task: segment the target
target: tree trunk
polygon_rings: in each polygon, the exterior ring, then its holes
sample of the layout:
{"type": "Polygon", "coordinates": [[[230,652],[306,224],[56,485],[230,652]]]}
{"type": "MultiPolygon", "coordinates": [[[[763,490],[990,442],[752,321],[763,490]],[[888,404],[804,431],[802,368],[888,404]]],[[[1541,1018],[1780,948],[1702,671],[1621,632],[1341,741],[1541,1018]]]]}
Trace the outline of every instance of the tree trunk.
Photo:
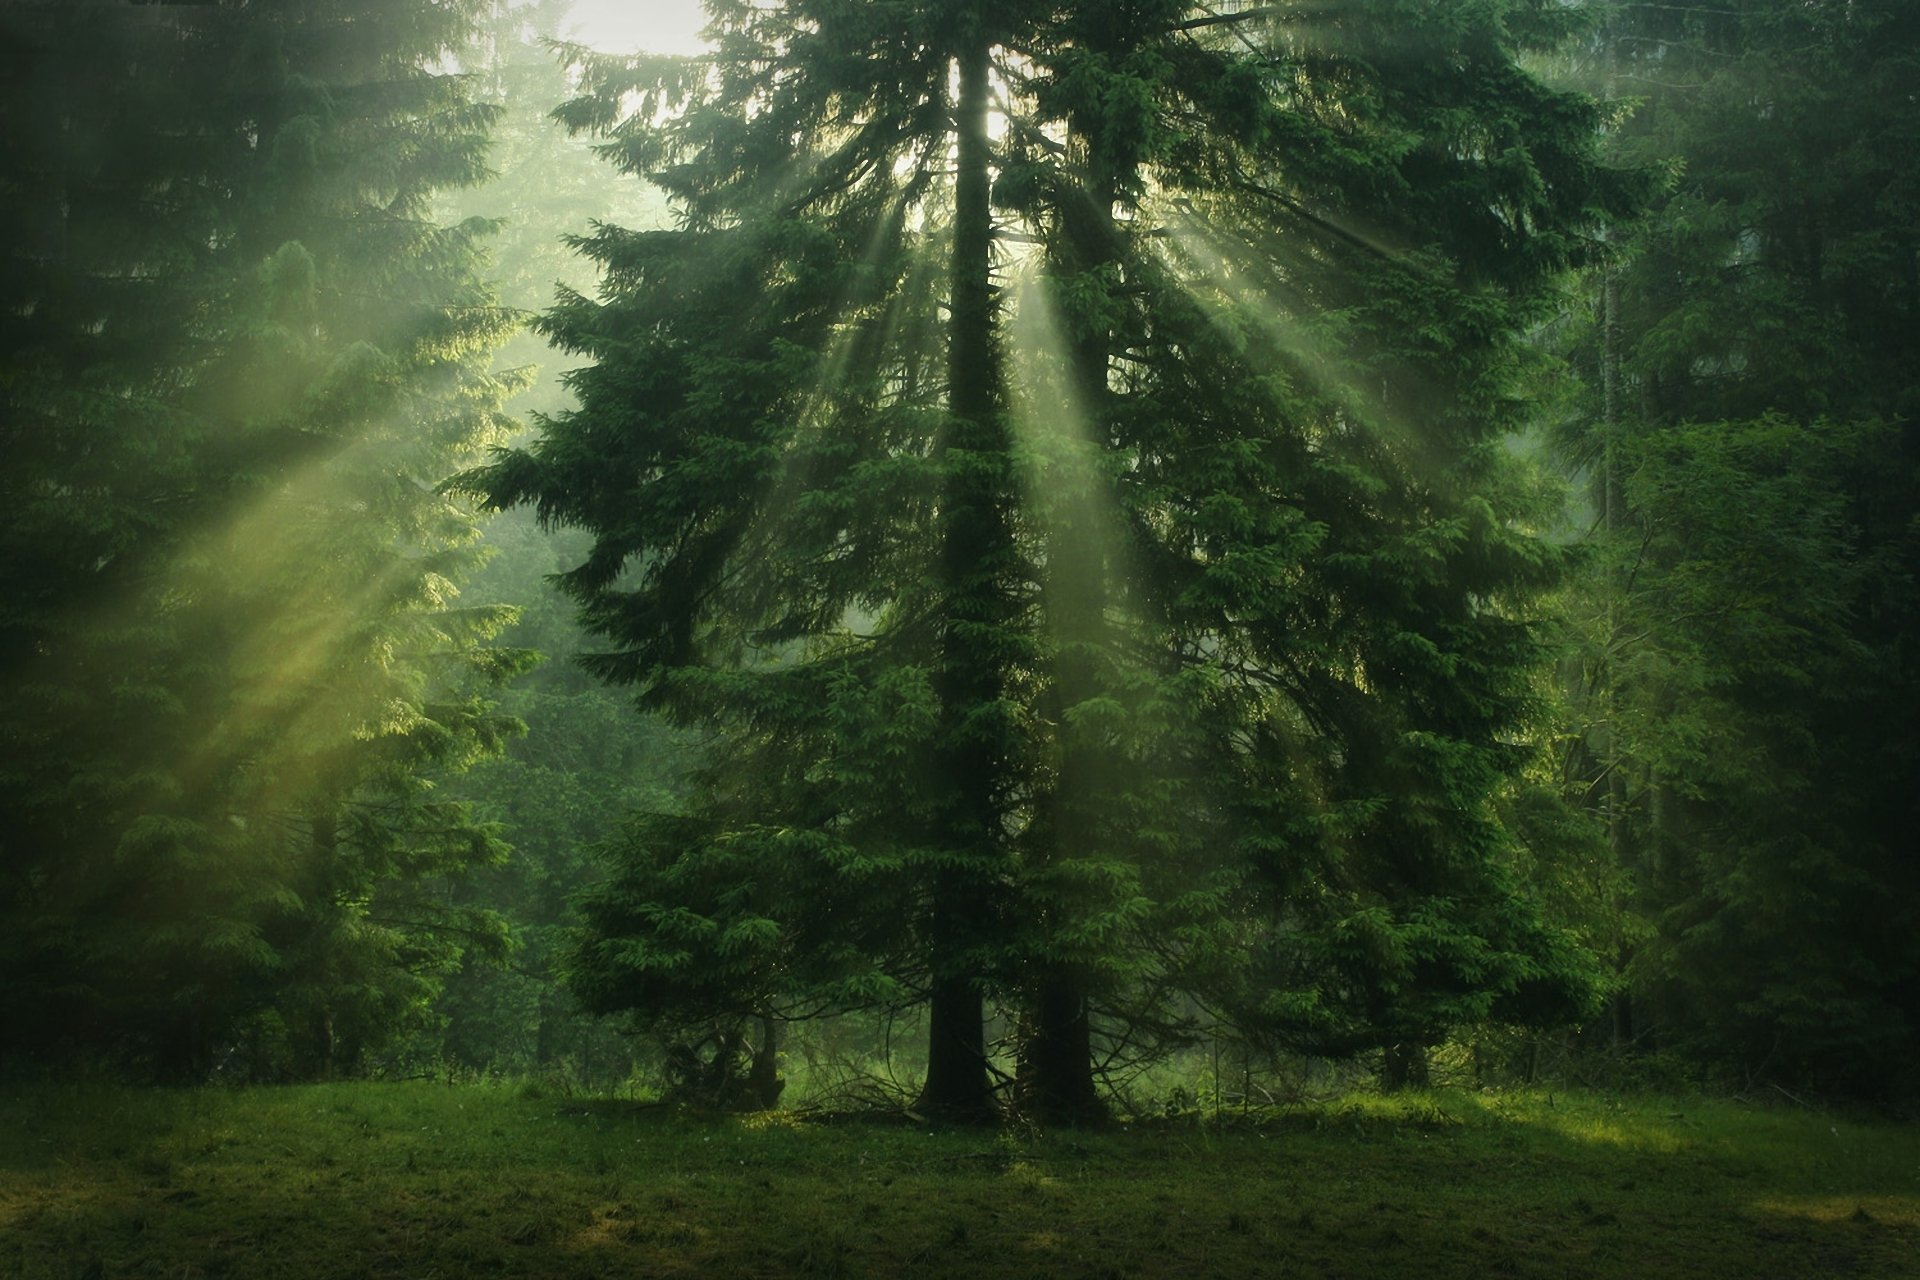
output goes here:
{"type": "MultiPolygon", "coordinates": [[[[1058,771],[1053,795],[1044,798],[1045,820],[1035,857],[1057,863],[1097,856],[1105,804],[1102,797],[1116,783],[1111,752],[1095,730],[1076,732],[1068,725],[1073,710],[1104,692],[1100,668],[1111,641],[1107,633],[1108,567],[1101,522],[1109,500],[1095,460],[1104,443],[1113,334],[1076,316],[1069,342],[1070,386],[1065,425],[1055,427],[1060,475],[1046,532],[1046,565],[1042,602],[1053,647],[1051,713],[1057,737],[1058,771]]],[[[1088,985],[1083,971],[1068,957],[1041,965],[1034,979],[1028,1038],[1021,1055],[1021,1099],[1030,1116],[1042,1123],[1094,1123],[1107,1114],[1094,1080],[1088,985]]],[[[1101,119],[1074,122],[1072,133],[1087,151],[1086,178],[1080,197],[1062,207],[1062,266],[1084,276],[1110,267],[1120,259],[1113,211],[1119,188],[1101,119]]],[[[1092,45],[1108,56],[1118,56],[1124,35],[1109,23],[1090,35],[1092,45]]],[[[1040,946],[1052,949],[1043,919],[1040,946]]],[[[1070,916],[1075,903],[1059,904],[1070,916]]]]}
{"type": "Polygon", "coordinates": [[[947,613],[935,685],[942,711],[937,753],[945,792],[936,837],[949,856],[933,877],[929,943],[931,979],[927,1076],[918,1107],[947,1119],[979,1123],[996,1118],[984,1047],[984,1008],[975,953],[989,922],[990,886],[1004,840],[999,804],[1007,752],[989,709],[1003,697],[1004,679],[996,640],[1012,614],[1006,582],[1013,550],[1007,511],[1009,452],[996,386],[989,191],[989,48],[976,29],[960,54],[956,202],[951,276],[948,387],[950,422],[941,450],[947,467],[941,513],[941,570],[947,613]]]}
{"type": "Polygon", "coordinates": [[[1050,971],[1042,974],[1034,997],[1029,1031],[1022,1049],[1020,1090],[1022,1107],[1029,1118],[1038,1123],[1091,1124],[1106,1118],[1106,1107],[1097,1090],[1093,1074],[1090,1019],[1079,976],[1067,971],[1050,971]]]}
{"type": "MultiPolygon", "coordinates": [[[[1622,989],[1615,994],[1611,1003],[1612,1043],[1616,1052],[1624,1053],[1632,1050],[1635,1038],[1633,997],[1630,990],[1622,989]]],[[[1628,958],[1623,953],[1618,959],[1618,964],[1624,970],[1628,958]]]]}
{"type": "MultiPolygon", "coordinates": [[[[319,913],[308,935],[315,955],[324,955],[334,920],[336,896],[334,888],[339,858],[339,814],[333,802],[328,799],[320,801],[311,818],[310,855],[312,860],[309,899],[319,913]]],[[[321,995],[322,1003],[310,1010],[311,1022],[308,1070],[320,1079],[330,1080],[336,1078],[338,1045],[332,1004],[329,996],[321,995]]]]}
{"type": "Polygon", "coordinates": [[[761,1034],[759,1042],[754,1050],[747,1083],[749,1100],[755,1110],[770,1110],[776,1107],[787,1082],[778,1073],[777,1057],[778,1041],[778,1025],[773,1018],[763,1015],[759,1018],[761,1034]]]}
{"type": "Polygon", "coordinates": [[[1383,1091],[1391,1093],[1410,1088],[1426,1089],[1431,1083],[1426,1047],[1416,1042],[1403,1042],[1385,1047],[1381,1073],[1381,1086],[1383,1091]]]}
{"type": "Polygon", "coordinates": [[[964,976],[935,978],[929,1004],[928,1070],[916,1107],[920,1113],[959,1123],[990,1123],[999,1117],[987,1075],[984,1041],[984,1001],[978,989],[964,976]]]}
{"type": "MultiPolygon", "coordinates": [[[[1618,273],[1610,267],[1603,273],[1601,289],[1602,333],[1601,369],[1603,446],[1602,457],[1601,526],[1610,537],[1619,530],[1625,515],[1615,452],[1621,413],[1621,364],[1618,273]]],[[[1627,765],[1618,734],[1619,701],[1615,673],[1608,671],[1605,689],[1606,759],[1605,823],[1610,857],[1616,867],[1629,868],[1634,860],[1627,825],[1628,796],[1625,773],[1627,765]]],[[[1610,1009],[1612,1044],[1617,1053],[1631,1050],[1634,1038],[1632,993],[1624,987],[1613,998],[1610,1009]]],[[[1607,617],[1606,650],[1610,656],[1619,632],[1617,618],[1623,584],[1611,573],[1606,584],[1607,617]]],[[[1624,945],[1615,958],[1620,974],[1625,975],[1632,954],[1624,945]]]]}

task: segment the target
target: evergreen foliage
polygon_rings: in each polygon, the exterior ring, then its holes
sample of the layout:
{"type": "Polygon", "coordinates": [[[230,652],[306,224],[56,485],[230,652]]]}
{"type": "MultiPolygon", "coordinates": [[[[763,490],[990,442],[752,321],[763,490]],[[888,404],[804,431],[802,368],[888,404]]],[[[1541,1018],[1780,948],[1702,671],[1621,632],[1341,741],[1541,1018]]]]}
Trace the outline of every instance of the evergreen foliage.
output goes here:
{"type": "Polygon", "coordinates": [[[9,818],[0,853],[0,1012],[24,1052],[101,1054],[162,1074],[305,1074],[351,1069],[396,1029],[421,1016],[438,974],[470,946],[500,947],[496,920],[447,906],[430,882],[499,855],[497,837],[435,794],[429,777],[497,750],[517,726],[494,713],[482,690],[525,666],[525,656],[489,645],[507,613],[457,604],[455,582],[472,562],[475,522],[439,483],[506,428],[485,356],[513,325],[475,275],[484,224],[438,225],[428,214],[435,189],[480,181],[489,113],[434,64],[463,38],[473,5],[348,0],[332,5],[9,4],[0,14],[5,58],[3,422],[8,447],[0,622],[0,804],[9,818]]]}
{"type": "MultiPolygon", "coordinates": [[[[475,818],[499,826],[513,844],[506,862],[478,870],[454,890],[453,900],[497,913],[512,931],[510,952],[469,951],[433,1006],[440,1025],[407,1046],[418,1055],[438,1054],[448,1067],[479,1071],[552,1073],[587,1084],[631,1074],[635,1048],[615,1024],[586,1015],[560,983],[553,968],[572,919],[569,898],[602,875],[591,851],[615,834],[629,811],[672,807],[687,749],[659,718],[634,714],[624,693],[589,676],[572,658],[590,643],[548,578],[576,560],[585,536],[546,537],[529,513],[510,513],[487,522],[481,548],[491,556],[464,589],[482,598],[512,603],[520,614],[497,642],[547,655],[542,667],[501,690],[498,709],[529,726],[502,754],[444,782],[443,793],[468,803],[475,818]]],[[[477,216],[500,224],[487,243],[501,302],[528,317],[547,304],[562,281],[588,289],[593,267],[565,244],[562,231],[598,218],[631,224],[662,221],[665,208],[651,189],[616,182],[583,140],[570,139],[547,112],[573,92],[553,46],[569,16],[562,0],[494,1],[459,60],[476,93],[500,109],[487,161],[494,174],[484,185],[441,192],[436,216],[450,223],[477,216]]],[[[571,406],[559,366],[565,358],[524,328],[493,353],[499,376],[522,380],[506,408],[530,420],[571,406]]]]}
{"type": "Polygon", "coordinates": [[[1381,5],[1339,18],[1273,5],[1230,12],[1174,3],[747,4],[712,3],[714,54],[698,59],[577,57],[584,92],[559,115],[674,200],[676,228],[638,233],[600,225],[576,242],[605,272],[600,299],[566,295],[542,323],[554,342],[595,362],[571,378],[581,405],[474,479],[493,501],[592,532],[594,548],[562,581],[608,646],[593,668],[671,714],[728,731],[691,813],[642,818],[594,894],[573,980],[589,1003],[665,1020],[777,1015],[925,998],[932,1012],[926,1105],[960,1115],[986,1111],[983,996],[1013,1015],[1024,1102],[1041,1115],[1091,1115],[1096,1034],[1116,1048],[1183,1033],[1198,999],[1264,1044],[1342,1053],[1399,1045],[1401,1062],[1462,1022],[1578,1016],[1593,992],[1581,955],[1519,896],[1490,799],[1524,757],[1515,737],[1539,653],[1528,601],[1555,574],[1555,553],[1522,530],[1532,500],[1500,444],[1515,422],[1522,330],[1541,316],[1553,274],[1583,261],[1636,184],[1595,161],[1596,106],[1530,78],[1517,57],[1559,39],[1569,18],[1555,5],[1381,5]]]}
{"type": "Polygon", "coordinates": [[[466,586],[475,595],[525,604],[500,642],[550,655],[548,662],[500,692],[499,709],[529,726],[502,754],[442,783],[443,793],[468,805],[473,817],[506,833],[513,846],[503,862],[478,869],[451,889],[450,901],[499,914],[512,932],[509,952],[468,951],[458,972],[448,975],[433,1010],[442,1024],[414,1042],[421,1053],[438,1053],[448,1066],[480,1071],[565,1073],[584,1082],[624,1078],[632,1069],[633,1050],[617,1028],[587,1017],[559,982],[554,966],[574,919],[568,903],[574,894],[603,875],[591,852],[617,833],[627,812],[671,808],[681,787],[678,774],[690,749],[656,718],[635,715],[624,699],[569,661],[584,643],[567,607],[542,578],[560,569],[579,540],[544,536],[528,516],[512,512],[488,523],[485,546],[496,553],[466,586]]]}
{"type": "Polygon", "coordinates": [[[1883,1098],[1912,1092],[1920,1020],[1914,830],[1920,274],[1920,14],[1902,3],[1565,6],[1548,0],[1379,0],[1339,6],[1171,0],[709,0],[711,54],[615,57],[554,43],[568,0],[0,0],[0,1009],[7,1055],[186,1079],[326,1076],[437,1053],[448,1067],[630,1072],[630,1028],[659,1034],[690,1096],[727,1106],[775,1099],[781,1024],[854,1011],[926,1030],[921,1111],[962,1119],[1098,1120],[1114,1073],[1206,1036],[1241,1056],[1365,1057],[1391,1086],[1422,1081],[1428,1046],[1489,1028],[1581,1025],[1569,1043],[1672,1051],[1736,1078],[1883,1098]],[[1584,539],[1518,434],[1566,365],[1579,375],[1559,408],[1584,539]],[[469,499],[508,511],[484,537],[469,499]],[[1541,77],[1571,67],[1601,99],[1541,77]],[[511,399],[537,428],[512,444],[511,399]]]}
{"type": "Polygon", "coordinates": [[[1608,21],[1601,70],[1642,101],[1615,141],[1622,153],[1670,164],[1674,179],[1623,265],[1596,282],[1596,320],[1577,350],[1594,393],[1569,442],[1594,475],[1602,528],[1589,608],[1587,728],[1571,759],[1652,932],[1625,970],[1632,994],[1616,1013],[1621,1044],[1674,1047],[1736,1073],[1877,1096],[1910,1087],[1920,1007],[1915,1005],[1914,775],[1916,514],[1920,509],[1915,433],[1920,351],[1910,339],[1920,315],[1920,121],[1910,87],[1920,69],[1920,18],[1907,5],[1837,6],[1746,0],[1710,9],[1624,6],[1608,21]]]}

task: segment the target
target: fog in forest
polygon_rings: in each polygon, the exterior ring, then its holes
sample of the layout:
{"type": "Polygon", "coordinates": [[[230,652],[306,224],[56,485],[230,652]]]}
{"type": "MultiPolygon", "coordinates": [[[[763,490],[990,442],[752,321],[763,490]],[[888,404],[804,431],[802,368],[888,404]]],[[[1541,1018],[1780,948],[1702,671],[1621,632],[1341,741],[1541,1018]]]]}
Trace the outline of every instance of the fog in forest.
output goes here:
{"type": "MultiPolygon", "coordinates": [[[[1794,1221],[1791,1247],[1874,1274],[1920,1235],[1920,1200],[1868,1125],[1854,1182],[1809,1154],[1831,1106],[1911,1123],[1920,1039],[1916,587],[1920,540],[1920,7],[1769,0],[1690,5],[1383,0],[1332,4],[813,0],[0,0],[0,1026],[0,1082],[39,1143],[112,1156],[74,1088],[111,1089],[130,1133],[164,1145],[171,1089],[230,1088],[228,1130],[298,1132],[266,1086],[297,1086],[381,1133],[431,1130],[425,1082],[500,1107],[509,1148],[546,1151],[541,1106],[605,1134],[689,1122],[813,1177],[828,1124],[873,1122],[964,1144],[930,1158],[1064,1198],[1065,1155],[963,1145],[1076,1131],[1120,1168],[1143,1133],[1324,1142],[1369,1180],[1368,1143],[1527,1141],[1621,1192],[1579,1191],[1574,1227],[1616,1229],[1664,1185],[1621,1153],[1731,1143],[1772,1190],[1721,1218],[1794,1221]],[[1761,1104],[1813,1126],[1766,1147],[1761,1104]]],[[[617,1197],[513,1230],[476,1229],[467,1264],[545,1275],[530,1249],[662,1249],[628,1263],[762,1274],[876,1273],[1007,1234],[969,1217],[748,1257],[717,1202],[644,1229],[617,1197]]],[[[1405,1187],[1271,1217],[1276,1190],[1220,1209],[1232,1250],[1365,1238],[1472,1273],[1549,1274],[1540,1233],[1383,1222],[1405,1187]]],[[[1061,1209],[1021,1229],[1020,1268],[1114,1275],[1153,1253],[1144,1209],[1085,1230],[1120,1242],[1076,1253],[1061,1209]]],[[[87,1254],[38,1208],[20,1274],[130,1274],[138,1250],[87,1254]]],[[[663,1168],[697,1135],[668,1126],[632,1137],[663,1168]]],[[[157,1156],[147,1191],[180,1191],[187,1156],[157,1156]]],[[[1636,1271],[1597,1243],[1583,1275],[1636,1271]]],[[[1774,1265],[1723,1241],[1731,1276],[1774,1265]]]]}

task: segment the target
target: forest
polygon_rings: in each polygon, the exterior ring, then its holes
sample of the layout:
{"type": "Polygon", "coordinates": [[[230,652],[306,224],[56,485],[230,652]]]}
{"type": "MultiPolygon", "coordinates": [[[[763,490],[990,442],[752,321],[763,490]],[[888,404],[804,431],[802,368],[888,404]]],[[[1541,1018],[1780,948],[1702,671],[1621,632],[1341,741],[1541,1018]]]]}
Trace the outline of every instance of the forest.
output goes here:
{"type": "MultiPolygon", "coordinates": [[[[1920,4],[1900,0],[706,0],[683,33],[678,4],[581,0],[0,0],[0,1131],[0,1264],[24,1275],[305,1274],[198,1179],[264,1133],[257,1218],[318,1167],[410,1179],[449,1149],[349,1141],[457,1129],[488,1106],[501,1151],[459,1147],[470,1175],[543,1152],[581,1177],[577,1217],[632,1266],[744,1274],[1046,1274],[1254,1274],[1278,1256],[1313,1274],[1383,1274],[1722,1274],[1602,1244],[1570,1271],[1544,1211],[1378,1226],[1462,1165],[1540,1161],[1613,1190],[1568,1197],[1581,1230],[1643,1225],[1665,1185],[1622,1152],[1698,1161],[1694,1192],[1748,1158],[1773,1199],[1727,1201],[1715,1220],[1825,1206],[1710,1249],[1730,1274],[1903,1274],[1920,1242],[1920,1183],[1910,1160],[1920,1056],[1920,4]],[[830,1165],[888,1168],[874,1203],[977,1207],[859,1237],[823,1220],[749,1250],[718,1143],[800,1186],[830,1165]],[[1163,1201],[1072,1231],[1074,1193],[1173,1178],[1222,1220],[1189,1240],[1163,1201]],[[611,1190],[634,1147],[690,1179],[651,1218],[611,1190]],[[1290,1189],[1205,1191],[1201,1163],[1273,1178],[1256,1153],[1291,1141],[1290,1189]],[[1302,1208],[1321,1158],[1373,1206],[1302,1208]],[[1141,1135],[1173,1135],[1185,1170],[1138,1167],[1141,1135]]],[[[610,1258],[505,1198],[495,1224],[443,1258],[390,1240],[351,1273],[599,1274],[610,1258]]],[[[486,1217],[478,1182],[433,1190],[486,1217]]]]}

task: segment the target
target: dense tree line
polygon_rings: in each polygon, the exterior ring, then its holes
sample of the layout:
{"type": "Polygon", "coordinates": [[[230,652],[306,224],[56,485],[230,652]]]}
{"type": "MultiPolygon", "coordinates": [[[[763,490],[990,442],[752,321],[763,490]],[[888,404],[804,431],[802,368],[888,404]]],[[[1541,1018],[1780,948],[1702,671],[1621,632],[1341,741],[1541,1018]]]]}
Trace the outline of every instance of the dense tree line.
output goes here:
{"type": "Polygon", "coordinates": [[[716,1101],[772,1098],[779,1028],[827,1014],[919,1012],[927,1111],[1096,1118],[1105,1071],[1207,1035],[1261,1054],[1361,1058],[1408,1084],[1437,1044],[1529,1027],[1596,1061],[1665,1055],[1694,1069],[1883,1098],[1912,1087],[1920,967],[1913,860],[1916,305],[1920,305],[1916,15],[1902,5],[1381,3],[1341,7],[1134,0],[709,0],[711,53],[690,59],[554,48],[558,0],[3,4],[4,397],[0,621],[0,1011],[23,1053],[190,1077],[362,1071],[386,1043],[476,1067],[623,1055],[579,1006],[677,1044],[670,1066],[716,1101]],[[485,540],[463,494],[503,510],[485,540]]]}
{"type": "Polygon", "coordinates": [[[1913,832],[1916,828],[1915,564],[1920,563],[1916,414],[1920,414],[1920,111],[1911,88],[1920,72],[1920,15],[1910,5],[1801,5],[1745,0],[1711,7],[1621,5],[1607,18],[1591,66],[1635,103],[1611,141],[1620,154],[1673,169],[1619,264],[1589,280],[1592,311],[1573,348],[1586,402],[1566,431],[1570,454],[1592,480],[1597,553],[1579,617],[1586,640],[1566,768],[1631,890],[1616,902],[1640,940],[1615,955],[1623,985],[1611,1033],[1624,1048],[1678,1050],[1736,1073],[1877,1095],[1912,1086],[1920,970],[1913,832]]]}
{"type": "Polygon", "coordinates": [[[428,213],[435,190],[480,181],[489,115],[437,62],[462,44],[475,5],[346,1],[209,5],[7,3],[0,11],[5,61],[0,379],[6,452],[0,556],[0,811],[0,1012],[12,1049],[99,1056],[169,1075],[356,1070],[369,1050],[424,1013],[435,975],[470,947],[499,949],[504,938],[489,912],[448,908],[435,881],[498,855],[496,836],[434,793],[430,775],[495,750],[515,726],[492,711],[483,687],[526,665],[523,656],[489,644],[508,612],[460,604],[454,583],[470,560],[477,526],[440,482],[504,434],[503,383],[485,358],[512,326],[479,274],[482,224],[437,224],[428,213]]]}

